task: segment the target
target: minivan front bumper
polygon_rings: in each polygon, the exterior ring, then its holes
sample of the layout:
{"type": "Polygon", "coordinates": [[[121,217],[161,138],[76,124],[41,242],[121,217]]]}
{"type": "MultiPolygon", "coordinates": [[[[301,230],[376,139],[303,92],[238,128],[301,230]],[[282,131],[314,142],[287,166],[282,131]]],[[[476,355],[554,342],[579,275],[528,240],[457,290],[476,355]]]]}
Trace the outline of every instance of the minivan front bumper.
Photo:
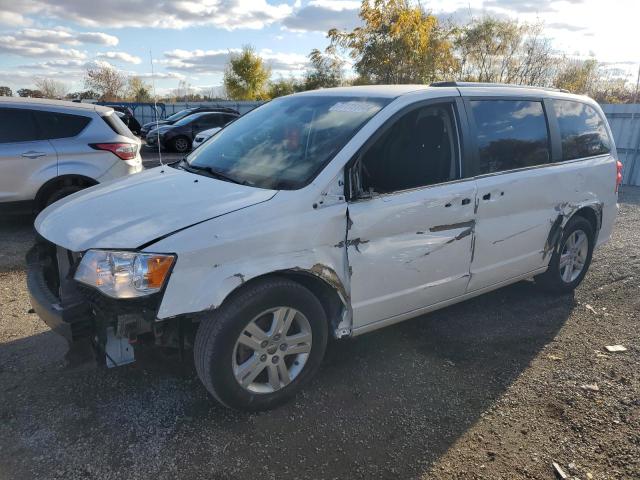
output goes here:
{"type": "Polygon", "coordinates": [[[70,343],[84,337],[88,337],[92,335],[94,325],[92,312],[89,304],[78,295],[67,298],[61,298],[60,282],[64,283],[68,272],[60,273],[55,246],[38,243],[27,254],[27,283],[31,304],[35,312],[52,330],[62,336],[70,343]]]}

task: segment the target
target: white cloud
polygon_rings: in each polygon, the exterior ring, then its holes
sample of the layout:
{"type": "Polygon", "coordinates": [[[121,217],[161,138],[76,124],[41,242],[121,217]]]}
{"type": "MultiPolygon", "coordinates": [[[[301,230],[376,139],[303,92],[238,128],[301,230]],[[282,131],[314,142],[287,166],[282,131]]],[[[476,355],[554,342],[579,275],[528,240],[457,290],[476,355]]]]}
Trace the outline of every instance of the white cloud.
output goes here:
{"type": "Polygon", "coordinates": [[[283,24],[287,29],[295,31],[317,31],[326,32],[333,28],[344,30],[350,30],[354,28],[359,24],[359,20],[358,16],[361,2],[353,1],[325,0],[311,0],[306,6],[297,10],[291,15],[283,20],[283,24]]]}
{"type": "Polygon", "coordinates": [[[178,29],[196,25],[211,25],[229,30],[241,28],[258,29],[281,20],[291,14],[293,8],[286,3],[271,4],[266,0],[205,0],[197,1],[187,0],[183,1],[159,0],[152,2],[145,0],[111,0],[98,2],[83,0],[59,0],[54,3],[44,0],[24,0],[20,2],[5,0],[0,0],[5,11],[22,15],[23,11],[33,15],[54,17],[79,24],[84,26],[110,28],[135,27],[154,27],[178,29]]]}
{"type": "Polygon", "coordinates": [[[75,49],[70,49],[62,48],[55,44],[51,43],[27,39],[22,39],[12,35],[0,36],[0,54],[12,54],[25,57],[54,58],[65,58],[82,59],[86,58],[86,53],[75,49]]]}
{"type": "Polygon", "coordinates": [[[31,20],[25,17],[21,13],[4,10],[0,10],[0,25],[17,26],[24,26],[32,24],[31,20]]]}
{"type": "Polygon", "coordinates": [[[77,38],[80,42],[97,44],[111,46],[115,46],[119,44],[119,39],[112,35],[107,34],[100,32],[84,32],[77,34],[77,38]]]}
{"type": "Polygon", "coordinates": [[[104,52],[97,55],[98,58],[105,58],[113,60],[119,60],[123,62],[135,64],[140,64],[142,60],[139,56],[132,55],[126,52],[118,51],[110,51],[108,52],[104,52]]]}
{"type": "MultiPolygon", "coordinates": [[[[191,73],[202,73],[206,74],[219,73],[223,72],[229,59],[230,52],[238,52],[238,49],[226,50],[193,50],[191,51],[179,49],[164,52],[164,59],[157,62],[172,70],[176,70],[191,73]]],[[[288,53],[274,52],[268,49],[264,49],[257,52],[275,72],[297,73],[304,69],[308,61],[306,55],[295,53],[288,53]]]]}

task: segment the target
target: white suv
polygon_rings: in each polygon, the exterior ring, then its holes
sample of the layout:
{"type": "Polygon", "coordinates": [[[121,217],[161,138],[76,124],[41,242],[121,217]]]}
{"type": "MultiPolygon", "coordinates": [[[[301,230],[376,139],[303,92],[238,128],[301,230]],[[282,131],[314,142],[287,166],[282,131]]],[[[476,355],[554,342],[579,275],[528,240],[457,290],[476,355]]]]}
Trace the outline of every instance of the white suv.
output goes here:
{"type": "Polygon", "coordinates": [[[79,103],[52,100],[0,97],[0,211],[8,212],[37,211],[67,195],[92,185],[141,171],[140,142],[110,108],[79,103]]]}
{"type": "Polygon", "coordinates": [[[610,238],[617,210],[617,190],[621,177],[610,130],[599,106],[589,98],[543,89],[446,83],[432,86],[367,86],[306,92],[274,100],[239,118],[179,163],[154,169],[65,199],[42,212],[35,223],[42,240],[29,254],[29,284],[34,308],[48,324],[72,341],[90,337],[109,366],[133,362],[133,344],[147,339],[164,346],[193,347],[195,367],[207,390],[226,406],[243,409],[268,409],[290,398],[318,369],[329,337],[342,338],[360,335],[530,277],[557,294],[573,290],[586,275],[594,248],[610,238]]]}

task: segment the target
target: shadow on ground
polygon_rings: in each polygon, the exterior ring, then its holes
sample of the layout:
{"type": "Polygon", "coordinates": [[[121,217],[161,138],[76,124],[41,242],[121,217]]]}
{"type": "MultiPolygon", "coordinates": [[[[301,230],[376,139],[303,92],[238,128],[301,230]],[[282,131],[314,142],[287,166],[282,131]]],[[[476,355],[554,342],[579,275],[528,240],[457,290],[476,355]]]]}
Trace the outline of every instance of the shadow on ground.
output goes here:
{"type": "Polygon", "coordinates": [[[136,364],[118,369],[70,368],[64,363],[64,345],[48,332],[0,345],[1,412],[0,465],[6,478],[123,478],[175,478],[250,478],[254,477],[301,478],[412,478],[425,470],[492,405],[562,327],[574,305],[573,296],[551,297],[538,291],[531,282],[523,282],[467,302],[348,341],[331,343],[319,376],[291,403],[272,412],[256,414],[238,413],[219,407],[200,386],[191,359],[180,364],[177,357],[143,349],[136,364]]]}

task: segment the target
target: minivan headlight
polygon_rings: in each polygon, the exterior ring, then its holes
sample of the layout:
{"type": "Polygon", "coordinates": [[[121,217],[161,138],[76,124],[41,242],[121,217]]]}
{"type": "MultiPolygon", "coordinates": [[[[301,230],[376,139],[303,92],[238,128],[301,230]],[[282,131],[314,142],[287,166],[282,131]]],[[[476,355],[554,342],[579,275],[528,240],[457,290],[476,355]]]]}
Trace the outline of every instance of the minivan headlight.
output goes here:
{"type": "Polygon", "coordinates": [[[164,285],[175,259],[175,255],[165,254],[129,252],[125,251],[89,250],[83,256],[74,276],[75,280],[86,285],[94,287],[106,295],[113,298],[132,298],[144,296],[160,291],[164,285]]]}

